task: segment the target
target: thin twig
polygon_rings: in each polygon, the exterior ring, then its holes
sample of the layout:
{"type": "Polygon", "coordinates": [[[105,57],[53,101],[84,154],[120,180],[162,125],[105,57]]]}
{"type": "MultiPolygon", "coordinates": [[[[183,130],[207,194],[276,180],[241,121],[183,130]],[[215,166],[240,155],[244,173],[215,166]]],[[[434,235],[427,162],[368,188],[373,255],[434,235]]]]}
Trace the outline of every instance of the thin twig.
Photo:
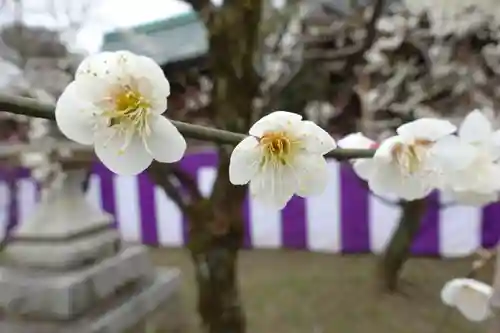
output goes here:
{"type": "MultiPolygon", "coordinates": [[[[0,94],[0,112],[5,112],[32,117],[41,118],[51,120],[55,120],[54,106],[46,103],[41,103],[34,99],[0,94]]],[[[192,139],[213,142],[217,144],[223,144],[236,145],[248,135],[192,124],[172,120],[172,122],[183,135],[192,139]]],[[[367,149],[344,149],[336,148],[325,156],[341,160],[356,158],[372,158],[375,150],[367,149]]]]}

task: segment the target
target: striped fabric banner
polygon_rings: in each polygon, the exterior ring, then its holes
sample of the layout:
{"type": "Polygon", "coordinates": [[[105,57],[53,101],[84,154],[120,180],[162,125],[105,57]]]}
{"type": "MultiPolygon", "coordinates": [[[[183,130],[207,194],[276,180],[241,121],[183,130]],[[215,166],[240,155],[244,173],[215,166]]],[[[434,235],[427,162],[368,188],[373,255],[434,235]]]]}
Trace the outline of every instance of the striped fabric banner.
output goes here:
{"type": "MultiPolygon", "coordinates": [[[[243,208],[245,219],[245,246],[257,248],[285,248],[337,253],[348,253],[379,252],[383,250],[398,221],[400,208],[373,196],[365,189],[348,164],[340,164],[335,161],[329,161],[330,176],[327,190],[320,196],[307,199],[294,197],[282,212],[264,207],[254,200],[247,199],[243,208]]],[[[115,216],[117,225],[123,238],[128,241],[139,241],[149,245],[173,247],[184,246],[187,235],[186,220],[176,206],[161,189],[153,186],[145,173],[136,177],[116,176],[100,165],[96,165],[88,194],[90,200],[115,216]]],[[[439,198],[434,194],[421,225],[421,230],[412,247],[413,253],[417,255],[440,255],[446,257],[466,256],[481,246],[490,247],[496,243],[500,235],[500,203],[482,208],[454,206],[440,209],[437,204],[439,198]]],[[[203,194],[208,195],[216,175],[215,170],[217,156],[213,151],[187,155],[181,162],[183,168],[195,177],[203,194]]],[[[32,212],[38,196],[37,186],[27,173],[19,171],[17,217],[20,223],[32,212]]],[[[5,181],[0,180],[0,220],[5,225],[8,220],[10,190],[5,181]]]]}

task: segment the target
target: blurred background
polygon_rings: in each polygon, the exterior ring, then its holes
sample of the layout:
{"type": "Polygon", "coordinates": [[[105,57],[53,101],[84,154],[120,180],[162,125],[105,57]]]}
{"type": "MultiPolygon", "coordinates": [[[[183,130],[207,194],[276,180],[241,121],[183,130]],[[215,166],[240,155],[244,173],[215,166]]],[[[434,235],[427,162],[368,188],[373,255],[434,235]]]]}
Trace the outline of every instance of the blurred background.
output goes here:
{"type": "MultiPolygon", "coordinates": [[[[55,103],[84,57],[102,51],[127,50],[152,57],[163,69],[172,86],[167,118],[245,133],[252,122],[275,109],[290,110],[318,123],[336,138],[360,131],[376,141],[391,136],[399,125],[423,117],[444,117],[457,125],[469,111],[479,108],[498,126],[500,67],[500,7],[494,0],[408,0],[404,1],[336,0],[226,1],[168,0],[0,0],[0,93],[33,98],[48,104],[55,103]],[[223,78],[231,83],[224,97],[214,97],[214,87],[220,87],[223,78]],[[248,47],[238,54],[238,43],[248,47]]],[[[500,235],[500,205],[496,203],[482,207],[462,206],[434,192],[425,202],[425,207],[418,211],[415,232],[405,233],[403,221],[408,204],[390,196],[371,195],[364,183],[355,176],[347,162],[329,161],[331,179],[324,195],[307,199],[294,197],[282,212],[271,210],[234,191],[217,176],[223,177],[224,151],[210,143],[190,140],[187,157],[173,167],[154,164],[148,171],[136,177],[115,176],[97,162],[89,163],[85,189],[89,200],[114,215],[123,240],[149,245],[156,264],[179,266],[184,274],[183,296],[191,332],[198,332],[199,322],[196,312],[196,261],[193,267],[191,241],[198,232],[189,226],[196,200],[208,199],[213,207],[200,220],[226,220],[212,215],[222,205],[229,216],[241,214],[221,232],[239,240],[243,251],[235,264],[239,273],[234,288],[240,287],[249,332],[325,333],[348,332],[477,332],[481,325],[469,323],[457,313],[448,314],[440,300],[440,290],[448,279],[469,274],[478,249],[494,247],[500,235]],[[388,245],[403,233],[409,240],[396,250],[396,267],[388,254],[388,245]],[[192,192],[189,201],[178,195],[180,186],[192,192]]],[[[31,212],[58,170],[58,154],[29,148],[33,141],[46,147],[64,139],[52,122],[0,112],[0,219],[3,231],[21,223],[31,212]]],[[[490,284],[494,271],[489,263],[477,275],[490,284]]],[[[206,231],[213,240],[221,238],[219,230],[206,231]]]]}

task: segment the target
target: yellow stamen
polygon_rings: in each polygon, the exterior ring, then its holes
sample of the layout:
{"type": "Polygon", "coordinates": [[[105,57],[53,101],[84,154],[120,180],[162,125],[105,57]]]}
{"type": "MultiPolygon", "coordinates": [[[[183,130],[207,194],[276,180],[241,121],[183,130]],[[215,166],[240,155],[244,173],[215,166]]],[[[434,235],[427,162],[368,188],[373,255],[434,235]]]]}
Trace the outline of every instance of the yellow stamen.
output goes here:
{"type": "Polygon", "coordinates": [[[123,86],[113,93],[110,99],[112,103],[112,109],[105,112],[103,115],[108,118],[108,127],[119,127],[124,131],[132,130],[142,135],[149,130],[147,122],[150,106],[151,106],[137,90],[129,86],[123,86]]]}
{"type": "Polygon", "coordinates": [[[422,165],[423,158],[426,150],[432,143],[431,141],[423,140],[417,140],[412,144],[408,145],[404,145],[400,143],[394,145],[392,149],[392,154],[394,159],[402,168],[408,175],[414,174],[420,170],[422,165]]]}
{"type": "Polygon", "coordinates": [[[260,138],[259,143],[264,149],[264,157],[261,164],[266,164],[267,162],[278,163],[282,165],[286,165],[290,160],[290,155],[292,154],[294,142],[283,132],[267,132],[260,138]]]}

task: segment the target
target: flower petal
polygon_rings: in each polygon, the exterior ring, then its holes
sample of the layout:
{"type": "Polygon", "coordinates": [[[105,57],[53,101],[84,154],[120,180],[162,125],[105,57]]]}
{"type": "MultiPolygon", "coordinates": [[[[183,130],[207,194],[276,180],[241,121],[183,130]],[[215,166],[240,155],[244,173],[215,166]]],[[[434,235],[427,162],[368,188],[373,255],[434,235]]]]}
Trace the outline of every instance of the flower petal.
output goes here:
{"type": "Polygon", "coordinates": [[[399,170],[395,165],[388,163],[376,163],[373,169],[371,176],[368,180],[369,180],[369,186],[370,190],[376,194],[381,195],[395,194],[395,190],[398,186],[399,179],[398,178],[399,174],[399,170]]]}
{"type": "Polygon", "coordinates": [[[432,187],[427,179],[417,176],[402,176],[399,169],[394,164],[378,164],[369,179],[369,184],[370,190],[379,195],[389,195],[393,194],[398,196],[399,198],[407,200],[413,200],[425,197],[432,191],[432,187]]]}
{"type": "Polygon", "coordinates": [[[483,321],[490,315],[489,300],[493,293],[492,287],[476,280],[467,279],[467,283],[462,286],[455,296],[455,305],[460,312],[469,320],[474,321],[483,321]]]}
{"type": "Polygon", "coordinates": [[[75,80],[79,80],[84,78],[107,79],[116,82],[117,78],[121,78],[126,74],[126,65],[134,61],[138,57],[129,51],[119,51],[113,52],[105,51],[88,56],[81,62],[76,71],[75,76],[75,80]]]}
{"type": "Polygon", "coordinates": [[[490,144],[491,142],[490,152],[492,155],[493,162],[499,159],[500,157],[500,130],[498,130],[492,133],[490,144]]]}
{"type": "Polygon", "coordinates": [[[395,188],[395,193],[401,198],[408,201],[412,201],[418,199],[424,198],[430,194],[434,188],[428,182],[424,180],[419,177],[411,177],[406,179],[402,182],[398,183],[398,187],[395,188]]]}
{"type": "Polygon", "coordinates": [[[151,130],[150,135],[144,138],[146,146],[154,159],[160,162],[167,163],[171,163],[179,161],[183,156],[187,148],[187,144],[184,138],[170,120],[160,115],[152,115],[150,123],[150,128],[151,130]]]}
{"type": "Polygon", "coordinates": [[[144,56],[138,56],[136,63],[136,69],[137,73],[141,73],[151,79],[154,83],[154,87],[160,94],[166,98],[170,95],[170,85],[161,67],[152,59],[148,57],[144,56]]]}
{"type": "Polygon", "coordinates": [[[249,134],[256,137],[262,137],[266,132],[273,131],[278,131],[289,130],[294,128],[302,121],[302,116],[298,114],[285,111],[275,111],[263,117],[254,124],[249,130],[249,134]]]}
{"type": "MultiPolygon", "coordinates": [[[[363,135],[360,131],[357,133],[353,133],[346,136],[337,142],[338,146],[344,149],[371,149],[376,142],[372,140],[363,135]]],[[[360,178],[364,180],[368,180],[371,176],[374,170],[375,164],[371,158],[365,158],[361,159],[352,159],[353,167],[354,171],[360,178]]],[[[387,145],[384,149],[388,149],[387,145]]]]}
{"type": "Polygon", "coordinates": [[[431,118],[423,118],[401,125],[397,130],[397,134],[401,136],[406,142],[412,141],[416,139],[423,139],[433,141],[445,136],[451,134],[456,131],[456,126],[450,122],[446,120],[431,118]]]}
{"type": "Polygon", "coordinates": [[[129,61],[127,70],[132,78],[142,96],[146,99],[151,106],[151,111],[156,114],[163,114],[167,108],[167,98],[170,94],[170,85],[162,69],[155,61],[148,57],[142,56],[135,56],[134,61],[129,61]]]}
{"type": "Polygon", "coordinates": [[[302,154],[297,156],[296,157],[293,167],[298,180],[299,185],[296,194],[303,197],[318,195],[323,193],[328,184],[329,174],[328,165],[324,157],[318,155],[306,154],[302,154]]]}
{"type": "Polygon", "coordinates": [[[478,110],[474,110],[467,115],[463,121],[459,129],[458,133],[461,139],[469,143],[487,143],[490,139],[493,132],[492,126],[489,120],[483,113],[478,110]]]}
{"type": "Polygon", "coordinates": [[[375,166],[376,166],[375,162],[371,159],[355,159],[353,163],[353,168],[355,172],[358,176],[359,177],[364,180],[369,180],[371,177],[374,171],[375,166]]]}
{"type": "Polygon", "coordinates": [[[463,279],[454,279],[452,280],[447,282],[444,286],[441,291],[441,299],[443,303],[450,306],[454,306],[455,302],[455,298],[458,291],[461,287],[463,279]]]}
{"type": "Polygon", "coordinates": [[[470,192],[451,192],[452,196],[459,204],[473,206],[481,206],[496,202],[499,200],[499,196],[498,192],[485,193],[481,193],[469,191],[470,192]]]}
{"type": "Polygon", "coordinates": [[[315,154],[319,154],[323,155],[327,153],[336,148],[336,143],[333,137],[327,132],[312,121],[302,121],[300,128],[299,138],[303,143],[307,152],[315,154]]]}
{"type": "Polygon", "coordinates": [[[376,142],[372,140],[363,135],[361,132],[357,132],[359,133],[353,133],[346,136],[337,142],[338,146],[344,149],[370,149],[375,143],[376,142]]]}
{"type": "Polygon", "coordinates": [[[153,158],[146,150],[142,141],[138,136],[134,136],[125,151],[122,154],[120,151],[125,141],[125,136],[116,134],[112,139],[108,139],[110,135],[112,135],[114,131],[113,129],[107,129],[99,132],[96,138],[95,151],[97,156],[108,169],[117,174],[129,176],[130,175],[137,175],[146,169],[151,163],[153,158]]]}
{"type": "Polygon", "coordinates": [[[83,60],[77,69],[75,76],[75,80],[81,97],[97,104],[109,97],[110,88],[117,85],[128,83],[130,77],[127,64],[134,62],[137,56],[127,51],[119,51],[115,52],[103,52],[91,55],[83,60]]]}
{"type": "Polygon", "coordinates": [[[477,148],[463,141],[455,135],[449,135],[438,140],[430,149],[428,159],[428,164],[441,168],[446,172],[453,170],[460,170],[469,167],[475,160],[478,154],[477,148]]]}
{"type": "Polygon", "coordinates": [[[441,292],[441,300],[447,305],[456,307],[468,320],[475,321],[482,321],[486,319],[490,316],[491,312],[489,305],[489,301],[493,293],[493,288],[490,286],[477,280],[465,278],[457,278],[446,283],[441,292]]]}
{"type": "Polygon", "coordinates": [[[287,166],[276,168],[269,166],[265,166],[260,172],[255,175],[250,182],[250,192],[252,196],[264,204],[279,209],[283,209],[296,191],[298,187],[298,180],[293,169],[287,166]]]}
{"type": "MultiPolygon", "coordinates": [[[[479,176],[482,181],[478,187],[478,192],[483,193],[488,193],[493,192],[500,191],[500,165],[496,163],[489,163],[484,166],[484,173],[479,176]]],[[[477,168],[476,171],[477,174],[477,168]]]]}
{"type": "Polygon", "coordinates": [[[389,162],[393,160],[393,149],[396,144],[404,144],[403,139],[402,137],[398,136],[393,136],[388,138],[381,142],[380,146],[377,149],[375,153],[373,158],[376,160],[385,161],[385,162],[389,162]]]}
{"type": "Polygon", "coordinates": [[[232,184],[237,185],[241,185],[246,184],[255,176],[258,171],[262,157],[262,153],[258,146],[258,141],[254,136],[249,136],[241,141],[234,149],[230,157],[229,174],[229,179],[232,184]]]}
{"type": "Polygon", "coordinates": [[[61,132],[68,138],[80,144],[89,145],[93,143],[94,139],[93,134],[94,118],[95,109],[93,105],[80,98],[78,94],[77,87],[74,81],[66,87],[66,88],[59,98],[56,105],[55,112],[56,123],[61,132]]]}

